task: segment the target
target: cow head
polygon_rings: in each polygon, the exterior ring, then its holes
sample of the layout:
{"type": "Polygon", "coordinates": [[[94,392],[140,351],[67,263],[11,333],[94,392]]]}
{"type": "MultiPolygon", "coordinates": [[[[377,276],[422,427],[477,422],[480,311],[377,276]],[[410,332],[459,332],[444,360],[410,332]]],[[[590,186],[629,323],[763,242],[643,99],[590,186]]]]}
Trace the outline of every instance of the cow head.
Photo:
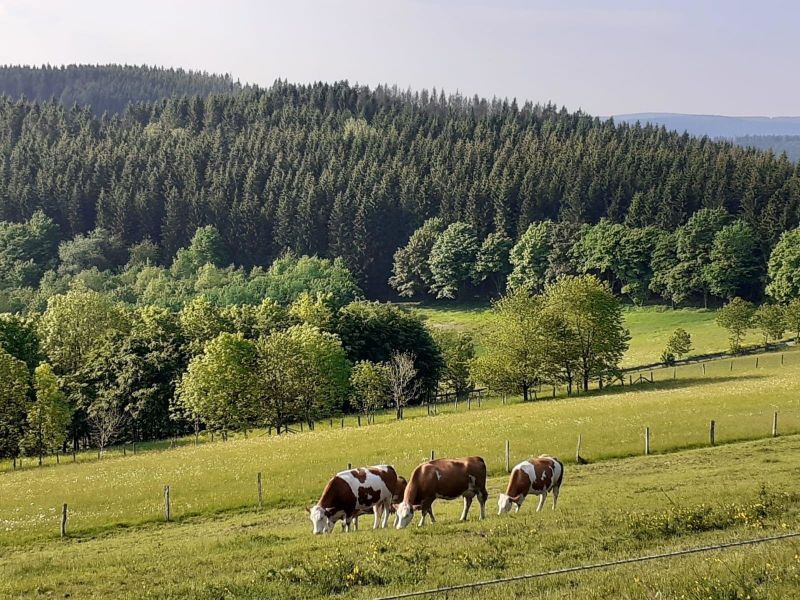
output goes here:
{"type": "Polygon", "coordinates": [[[316,534],[330,533],[335,525],[335,521],[331,518],[332,516],[328,511],[319,505],[315,505],[311,509],[307,509],[311,521],[313,525],[313,533],[316,534]]]}
{"type": "Polygon", "coordinates": [[[409,502],[403,502],[396,506],[396,528],[401,529],[407,527],[413,519],[414,508],[409,502]]]}
{"type": "Polygon", "coordinates": [[[510,511],[513,504],[519,503],[520,495],[514,496],[513,497],[503,493],[501,493],[498,498],[498,514],[502,514],[510,511]]]}

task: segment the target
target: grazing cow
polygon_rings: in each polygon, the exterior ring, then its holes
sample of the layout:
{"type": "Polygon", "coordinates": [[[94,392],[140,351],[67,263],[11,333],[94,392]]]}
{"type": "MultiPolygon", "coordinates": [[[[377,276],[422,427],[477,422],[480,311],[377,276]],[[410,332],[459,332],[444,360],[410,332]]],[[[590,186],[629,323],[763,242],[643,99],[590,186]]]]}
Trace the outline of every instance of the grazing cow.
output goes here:
{"type": "Polygon", "coordinates": [[[344,529],[348,532],[358,515],[374,511],[374,527],[387,527],[389,512],[398,484],[398,477],[394,468],[388,464],[343,471],[337,474],[328,482],[317,504],[308,510],[315,534],[330,533],[337,521],[342,520],[344,529]]]}
{"type": "Polygon", "coordinates": [[[518,512],[527,495],[531,493],[540,496],[536,512],[540,511],[544,505],[548,492],[552,490],[553,496],[553,510],[556,507],[560,489],[563,480],[564,470],[563,464],[556,458],[544,455],[521,462],[512,471],[506,492],[498,497],[498,515],[509,511],[514,503],[518,512]]]}
{"type": "Polygon", "coordinates": [[[424,524],[426,516],[430,516],[432,522],[436,521],[431,509],[432,503],[437,499],[451,500],[460,496],[464,496],[464,507],[460,520],[465,521],[473,499],[477,496],[480,507],[480,519],[485,518],[485,504],[488,498],[486,487],[487,466],[480,456],[461,459],[437,459],[419,465],[413,472],[404,493],[403,502],[396,507],[397,516],[396,525],[398,529],[407,527],[413,517],[414,511],[420,510],[422,514],[419,526],[424,524]]]}

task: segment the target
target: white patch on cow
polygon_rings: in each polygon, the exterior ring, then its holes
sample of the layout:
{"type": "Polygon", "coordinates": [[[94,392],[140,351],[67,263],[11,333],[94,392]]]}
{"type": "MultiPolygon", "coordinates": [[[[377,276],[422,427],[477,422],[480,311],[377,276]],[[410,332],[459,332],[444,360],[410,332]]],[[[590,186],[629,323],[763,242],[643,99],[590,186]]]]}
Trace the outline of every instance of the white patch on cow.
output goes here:
{"type": "Polygon", "coordinates": [[[377,504],[382,502],[387,504],[391,503],[392,498],[392,494],[381,477],[365,469],[362,471],[366,474],[366,478],[363,483],[349,471],[344,471],[337,474],[338,477],[347,483],[356,499],[356,511],[361,510],[370,510],[377,504]],[[360,488],[370,488],[380,492],[380,496],[372,504],[361,504],[359,494],[360,488]]]}
{"type": "Polygon", "coordinates": [[[537,480],[537,474],[535,469],[533,465],[528,461],[524,461],[516,466],[514,470],[520,470],[525,473],[528,477],[531,483],[529,484],[532,492],[535,485],[537,480]]]}
{"type": "Polygon", "coordinates": [[[501,493],[498,498],[498,514],[500,515],[510,511],[513,503],[508,495],[504,493],[501,493]]]}
{"type": "Polygon", "coordinates": [[[554,485],[561,479],[562,475],[563,468],[561,464],[558,460],[553,459],[553,478],[552,480],[554,485]]]}
{"type": "Polygon", "coordinates": [[[396,523],[395,525],[397,529],[402,529],[408,526],[412,522],[414,510],[412,506],[407,502],[403,502],[397,507],[396,514],[396,523]]]}
{"type": "Polygon", "coordinates": [[[442,476],[441,474],[437,469],[435,472],[437,480],[441,480],[442,476]]]}

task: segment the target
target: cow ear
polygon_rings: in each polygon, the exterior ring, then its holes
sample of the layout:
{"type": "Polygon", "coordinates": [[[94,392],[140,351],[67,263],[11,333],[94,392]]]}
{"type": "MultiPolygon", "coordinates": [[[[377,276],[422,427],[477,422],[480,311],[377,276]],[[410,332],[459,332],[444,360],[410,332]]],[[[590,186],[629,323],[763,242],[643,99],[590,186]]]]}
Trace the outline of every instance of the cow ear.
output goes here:
{"type": "Polygon", "coordinates": [[[522,496],[522,494],[518,494],[518,495],[512,497],[508,497],[511,502],[518,503],[522,496]]]}

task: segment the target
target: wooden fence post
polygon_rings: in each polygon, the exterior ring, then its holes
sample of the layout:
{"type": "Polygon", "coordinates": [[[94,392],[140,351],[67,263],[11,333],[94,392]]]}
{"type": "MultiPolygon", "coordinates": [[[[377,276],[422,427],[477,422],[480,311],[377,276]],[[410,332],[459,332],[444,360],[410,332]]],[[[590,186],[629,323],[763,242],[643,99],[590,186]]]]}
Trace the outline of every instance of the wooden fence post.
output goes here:
{"type": "Polygon", "coordinates": [[[651,383],[654,383],[654,373],[651,369],[650,373],[651,377],[651,383]]]}
{"type": "Polygon", "coordinates": [[[344,428],[344,419],[342,416],[341,421],[341,428],[344,428]]]}
{"type": "Polygon", "coordinates": [[[784,355],[782,352],[781,357],[781,366],[784,366],[784,355]]]}
{"type": "Polygon", "coordinates": [[[262,476],[262,472],[257,472],[257,482],[258,504],[259,510],[263,510],[263,497],[262,476]]]}
{"type": "Polygon", "coordinates": [[[60,523],[60,536],[62,539],[66,537],[67,533],[66,531],[68,514],[68,506],[65,502],[62,506],[61,518],[60,523]]]}
{"type": "Polygon", "coordinates": [[[702,365],[703,376],[704,375],[706,374],[706,366],[704,362],[702,365]]]}
{"type": "Polygon", "coordinates": [[[164,501],[165,521],[168,522],[171,520],[170,491],[170,486],[165,484],[164,489],[164,501]]]}
{"type": "Polygon", "coordinates": [[[432,449],[430,453],[430,461],[434,461],[435,459],[435,453],[433,449],[432,449]]]}
{"type": "Polygon", "coordinates": [[[15,457],[14,456],[12,462],[13,466],[13,470],[16,470],[17,466],[17,458],[15,457]]]}
{"type": "Polygon", "coordinates": [[[645,427],[645,455],[649,455],[650,453],[650,436],[651,432],[649,426],[645,427]]]}
{"type": "Polygon", "coordinates": [[[772,425],[772,437],[777,437],[778,435],[778,413],[776,410],[773,414],[772,425]]]}
{"type": "Polygon", "coordinates": [[[357,423],[358,427],[361,427],[361,417],[360,413],[357,417],[357,423]]]}
{"type": "Polygon", "coordinates": [[[673,371],[673,380],[677,379],[676,378],[676,369],[674,366],[673,371]]]}
{"type": "Polygon", "coordinates": [[[730,370],[732,373],[733,369],[733,360],[731,360],[730,363],[730,370]]]}
{"type": "Polygon", "coordinates": [[[582,439],[582,434],[579,433],[577,444],[575,457],[576,463],[580,464],[582,461],[580,453],[581,449],[582,439]]]}
{"type": "Polygon", "coordinates": [[[505,469],[508,474],[510,471],[510,441],[506,439],[505,444],[505,469]]]}
{"type": "Polygon", "coordinates": [[[756,356],[755,367],[758,368],[759,364],[759,358],[760,357],[756,356]]]}
{"type": "Polygon", "coordinates": [[[710,446],[715,446],[715,420],[711,420],[710,422],[709,433],[710,446]]]}

